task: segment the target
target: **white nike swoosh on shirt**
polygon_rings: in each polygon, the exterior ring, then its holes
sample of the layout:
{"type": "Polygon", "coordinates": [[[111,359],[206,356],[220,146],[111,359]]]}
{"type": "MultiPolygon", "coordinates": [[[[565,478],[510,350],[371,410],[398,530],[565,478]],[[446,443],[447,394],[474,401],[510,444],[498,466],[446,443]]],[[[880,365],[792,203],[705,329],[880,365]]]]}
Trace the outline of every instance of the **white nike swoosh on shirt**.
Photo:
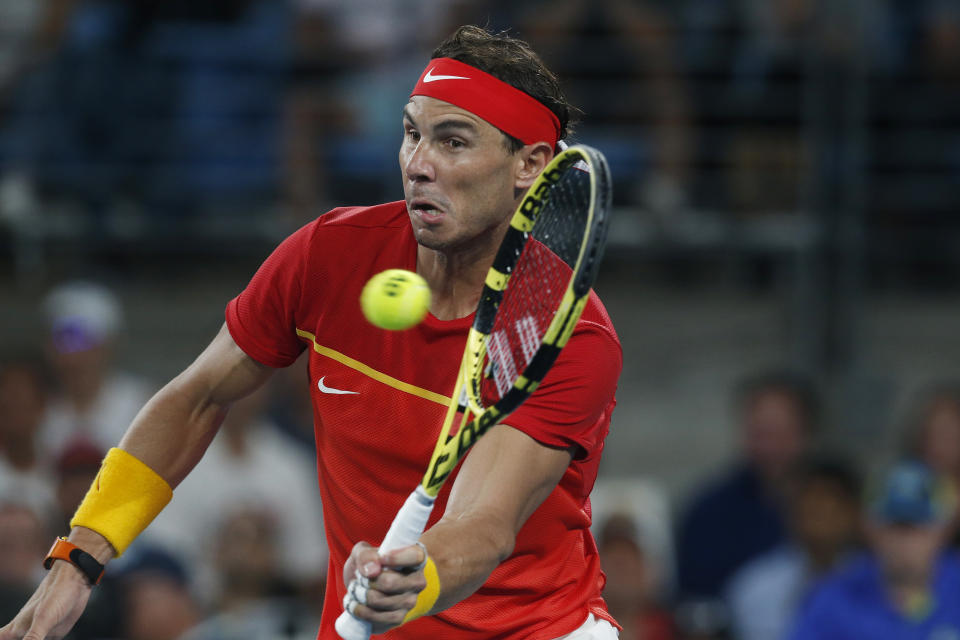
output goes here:
{"type": "Polygon", "coordinates": [[[468,77],[457,76],[451,75],[432,75],[432,67],[425,75],[423,78],[423,82],[427,83],[442,80],[465,79],[471,79],[468,77]]]}
{"type": "Polygon", "coordinates": [[[334,388],[326,386],[324,383],[325,375],[318,380],[318,389],[322,392],[328,394],[335,394],[339,395],[352,394],[358,394],[360,393],[355,391],[343,390],[334,388]]]}

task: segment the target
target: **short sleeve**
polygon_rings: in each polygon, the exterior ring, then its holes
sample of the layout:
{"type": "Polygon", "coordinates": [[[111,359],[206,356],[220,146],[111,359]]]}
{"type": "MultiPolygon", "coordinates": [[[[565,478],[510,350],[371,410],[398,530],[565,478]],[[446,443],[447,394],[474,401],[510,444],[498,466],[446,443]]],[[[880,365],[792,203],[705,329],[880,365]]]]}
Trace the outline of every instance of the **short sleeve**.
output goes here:
{"type": "Polygon", "coordinates": [[[239,347],[252,358],[265,365],[273,367],[284,367],[292,364],[303,350],[303,343],[296,334],[296,316],[300,303],[306,260],[317,223],[313,222],[303,227],[283,241],[264,262],[257,271],[244,291],[228,303],[226,310],[226,323],[232,337],[239,347]]]}
{"type": "Polygon", "coordinates": [[[565,448],[575,445],[583,450],[578,458],[591,454],[600,446],[606,435],[615,400],[615,392],[622,366],[622,351],[616,336],[610,328],[598,323],[581,320],[573,335],[540,386],[529,399],[502,422],[546,445],[565,448]]]}

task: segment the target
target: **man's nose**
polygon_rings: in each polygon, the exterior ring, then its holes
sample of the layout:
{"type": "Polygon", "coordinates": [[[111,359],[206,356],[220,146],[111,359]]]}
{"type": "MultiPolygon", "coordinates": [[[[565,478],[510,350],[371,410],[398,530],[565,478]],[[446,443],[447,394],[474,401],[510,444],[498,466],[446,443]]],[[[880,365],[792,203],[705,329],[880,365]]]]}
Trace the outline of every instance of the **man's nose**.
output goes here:
{"type": "Polygon", "coordinates": [[[433,181],[436,177],[436,171],[434,159],[430,147],[422,138],[406,159],[405,172],[408,180],[415,181],[433,181]]]}

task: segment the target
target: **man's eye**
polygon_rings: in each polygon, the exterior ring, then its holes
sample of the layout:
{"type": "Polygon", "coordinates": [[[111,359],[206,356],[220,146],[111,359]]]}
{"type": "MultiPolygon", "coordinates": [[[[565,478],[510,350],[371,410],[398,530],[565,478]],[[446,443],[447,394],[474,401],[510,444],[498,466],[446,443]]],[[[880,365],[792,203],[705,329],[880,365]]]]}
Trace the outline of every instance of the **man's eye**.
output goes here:
{"type": "Polygon", "coordinates": [[[420,136],[419,132],[415,130],[411,129],[407,129],[406,132],[407,137],[408,137],[414,140],[419,140],[420,136]]]}

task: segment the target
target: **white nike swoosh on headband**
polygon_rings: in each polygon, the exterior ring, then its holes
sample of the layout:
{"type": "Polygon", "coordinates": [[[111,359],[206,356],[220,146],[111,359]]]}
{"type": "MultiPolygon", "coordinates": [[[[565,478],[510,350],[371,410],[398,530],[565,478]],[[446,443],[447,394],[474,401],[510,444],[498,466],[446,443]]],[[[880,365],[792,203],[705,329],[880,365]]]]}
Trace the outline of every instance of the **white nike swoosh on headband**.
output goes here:
{"type": "Polygon", "coordinates": [[[427,83],[442,80],[467,79],[471,79],[468,77],[457,76],[449,75],[432,75],[432,68],[423,76],[423,82],[427,83]]]}
{"type": "Polygon", "coordinates": [[[322,392],[328,394],[337,394],[341,395],[350,394],[358,394],[360,393],[355,391],[343,390],[334,388],[326,386],[324,383],[325,375],[318,380],[318,389],[322,392]]]}

